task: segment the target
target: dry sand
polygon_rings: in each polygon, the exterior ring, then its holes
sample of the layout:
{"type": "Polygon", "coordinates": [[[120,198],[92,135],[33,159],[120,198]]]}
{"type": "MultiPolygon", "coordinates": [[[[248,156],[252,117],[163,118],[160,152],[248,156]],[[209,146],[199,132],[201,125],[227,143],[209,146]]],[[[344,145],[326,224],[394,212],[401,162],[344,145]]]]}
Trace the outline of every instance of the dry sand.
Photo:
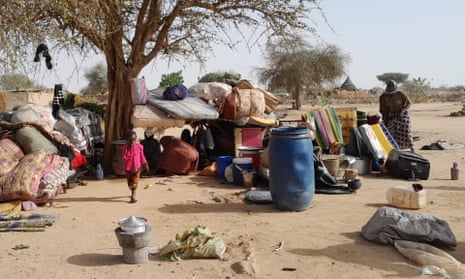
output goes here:
{"type": "MultiPolygon", "coordinates": [[[[282,212],[269,205],[254,205],[243,202],[245,188],[222,183],[215,177],[185,176],[145,178],[141,181],[137,204],[128,204],[129,194],[124,179],[120,178],[101,181],[89,181],[88,186],[79,186],[57,197],[52,207],[40,207],[35,213],[59,214],[59,219],[43,232],[16,232],[0,233],[0,278],[248,278],[252,276],[258,278],[431,278],[422,274],[392,247],[380,245],[364,240],[360,234],[360,230],[378,208],[386,204],[386,190],[395,185],[408,185],[412,182],[375,175],[364,175],[362,179],[363,187],[354,195],[315,195],[310,209],[300,212],[282,212]],[[163,245],[185,230],[203,224],[224,239],[228,246],[224,259],[196,259],[172,262],[152,254],[147,263],[131,265],[123,263],[122,252],[114,233],[118,220],[131,215],[146,217],[152,228],[151,245],[163,245]],[[22,244],[30,248],[16,250],[12,248],[22,244]],[[282,241],[283,248],[275,252],[275,247],[282,241]]],[[[417,144],[417,151],[431,161],[430,179],[421,182],[427,191],[428,202],[426,207],[417,211],[433,215],[447,221],[456,237],[459,246],[453,251],[447,251],[461,262],[465,262],[465,165],[465,149],[422,151],[419,147],[440,140],[445,140],[451,143],[465,143],[465,117],[448,117],[450,112],[461,110],[461,103],[436,103],[432,104],[414,104],[411,111],[414,135],[421,137],[417,144]],[[450,168],[453,162],[457,162],[462,170],[459,180],[450,180],[450,168]]],[[[377,110],[377,104],[357,106],[369,112],[377,110]]]]}

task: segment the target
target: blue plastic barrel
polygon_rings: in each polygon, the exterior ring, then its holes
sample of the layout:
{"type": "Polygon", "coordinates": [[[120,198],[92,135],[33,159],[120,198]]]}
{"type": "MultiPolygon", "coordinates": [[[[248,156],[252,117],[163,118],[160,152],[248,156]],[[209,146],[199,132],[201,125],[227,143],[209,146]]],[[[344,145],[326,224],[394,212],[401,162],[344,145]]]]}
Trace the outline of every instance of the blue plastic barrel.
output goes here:
{"type": "Polygon", "coordinates": [[[315,186],[313,152],[313,146],[308,129],[304,127],[286,127],[282,128],[272,128],[269,146],[269,171],[270,189],[273,201],[276,207],[282,210],[295,211],[301,211],[309,208],[314,195],[315,186]]]}

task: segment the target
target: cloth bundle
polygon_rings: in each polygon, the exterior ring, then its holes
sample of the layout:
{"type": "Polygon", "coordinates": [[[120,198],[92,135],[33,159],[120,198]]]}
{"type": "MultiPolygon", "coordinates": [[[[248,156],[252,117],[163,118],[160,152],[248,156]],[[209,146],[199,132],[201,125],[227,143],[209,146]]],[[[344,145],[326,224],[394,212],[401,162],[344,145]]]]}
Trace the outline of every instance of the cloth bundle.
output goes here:
{"type": "Polygon", "coordinates": [[[226,249],[226,244],[224,240],[210,232],[206,226],[196,226],[195,228],[187,230],[181,235],[177,234],[175,240],[171,240],[168,244],[163,247],[160,252],[160,256],[168,257],[173,261],[191,258],[222,258],[223,255],[226,249]]]}

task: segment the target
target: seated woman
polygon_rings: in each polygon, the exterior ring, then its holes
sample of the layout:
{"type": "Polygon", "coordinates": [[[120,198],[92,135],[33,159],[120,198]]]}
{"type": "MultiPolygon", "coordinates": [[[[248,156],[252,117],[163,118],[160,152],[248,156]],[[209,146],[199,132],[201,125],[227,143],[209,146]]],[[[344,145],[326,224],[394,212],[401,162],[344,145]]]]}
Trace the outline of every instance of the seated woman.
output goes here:
{"type": "Polygon", "coordinates": [[[188,174],[189,172],[197,170],[199,159],[199,154],[197,150],[192,146],[184,141],[173,136],[163,136],[160,141],[163,148],[163,150],[157,165],[157,174],[163,174],[167,175],[178,174],[188,174]]]}

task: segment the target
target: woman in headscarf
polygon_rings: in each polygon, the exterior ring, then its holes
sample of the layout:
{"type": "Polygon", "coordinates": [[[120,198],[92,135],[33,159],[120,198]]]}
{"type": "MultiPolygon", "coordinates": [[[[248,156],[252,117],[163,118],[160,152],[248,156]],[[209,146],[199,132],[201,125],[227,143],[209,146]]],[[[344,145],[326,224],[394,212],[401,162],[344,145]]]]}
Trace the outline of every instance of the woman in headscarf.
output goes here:
{"type": "Polygon", "coordinates": [[[387,82],[387,85],[385,91],[379,98],[380,107],[380,111],[384,123],[401,149],[410,149],[411,152],[414,152],[414,144],[412,135],[409,111],[411,104],[410,99],[402,91],[398,90],[395,82],[391,80],[387,82]]]}

